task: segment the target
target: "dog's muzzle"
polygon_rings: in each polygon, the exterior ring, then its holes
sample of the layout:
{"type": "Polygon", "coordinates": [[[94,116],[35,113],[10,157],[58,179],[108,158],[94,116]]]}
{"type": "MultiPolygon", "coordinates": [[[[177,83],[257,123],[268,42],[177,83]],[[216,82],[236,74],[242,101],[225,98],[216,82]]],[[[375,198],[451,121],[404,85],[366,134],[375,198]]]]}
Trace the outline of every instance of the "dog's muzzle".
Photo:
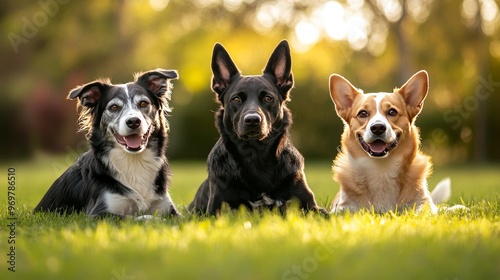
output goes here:
{"type": "Polygon", "coordinates": [[[384,157],[388,155],[390,151],[397,147],[399,137],[396,136],[393,141],[387,141],[383,139],[387,138],[386,132],[387,128],[385,124],[381,123],[375,123],[370,126],[370,131],[373,137],[370,137],[370,139],[365,141],[362,135],[358,135],[358,139],[363,149],[372,157],[384,157]]]}
{"type": "Polygon", "coordinates": [[[247,113],[242,119],[239,126],[238,133],[240,139],[247,140],[253,139],[258,140],[263,140],[267,135],[269,131],[266,126],[267,125],[265,121],[260,114],[256,113],[247,113]]]}
{"type": "MultiPolygon", "coordinates": [[[[124,136],[117,133],[116,132],[113,134],[117,143],[123,146],[127,151],[135,153],[137,152],[141,152],[147,145],[149,138],[154,128],[152,124],[144,134],[142,134],[136,133],[124,136]]],[[[131,127],[130,124],[129,127],[131,127]]]]}

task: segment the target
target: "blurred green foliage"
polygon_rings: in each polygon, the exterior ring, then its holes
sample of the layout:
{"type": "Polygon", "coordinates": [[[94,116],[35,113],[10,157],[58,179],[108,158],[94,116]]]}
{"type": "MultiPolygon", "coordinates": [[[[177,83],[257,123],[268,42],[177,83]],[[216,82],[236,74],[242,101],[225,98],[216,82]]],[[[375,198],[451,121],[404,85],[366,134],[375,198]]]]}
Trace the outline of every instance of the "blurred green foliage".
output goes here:
{"type": "Polygon", "coordinates": [[[4,38],[1,50],[0,80],[3,100],[0,104],[0,123],[4,132],[0,142],[2,160],[31,156],[39,151],[56,153],[77,151],[86,144],[82,134],[77,134],[75,103],[64,99],[71,88],[100,77],[110,77],[115,84],[130,81],[133,73],[158,67],[177,69],[181,79],[176,82],[171,104],[175,108],[170,118],[171,130],[168,154],[173,158],[205,159],[218,136],[213,123],[213,113],[218,107],[210,90],[210,59],[214,42],[222,42],[244,74],[259,74],[274,47],[283,38],[291,42],[294,75],[296,83],[289,106],[294,113],[293,140],[300,151],[308,158],[333,158],[340,141],[342,123],[336,115],[328,93],[328,75],[338,72],[366,92],[390,91],[400,85],[416,71],[426,69],[430,74],[430,92],[423,111],[417,122],[422,131],[423,148],[439,163],[473,161],[499,161],[500,147],[495,145],[500,129],[500,122],[495,113],[500,104],[500,53],[498,1],[488,0],[414,0],[410,1],[392,0],[307,1],[285,0],[266,1],[258,0],[140,0],[98,1],[42,0],[29,2],[6,0],[0,4],[0,29],[4,38]]]}

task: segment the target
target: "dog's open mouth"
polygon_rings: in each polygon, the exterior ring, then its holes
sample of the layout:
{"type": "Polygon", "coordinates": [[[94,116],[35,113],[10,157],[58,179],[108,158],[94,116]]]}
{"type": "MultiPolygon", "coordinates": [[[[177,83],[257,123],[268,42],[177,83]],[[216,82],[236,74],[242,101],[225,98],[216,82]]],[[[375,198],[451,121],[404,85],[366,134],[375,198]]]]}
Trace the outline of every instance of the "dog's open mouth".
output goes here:
{"type": "Polygon", "coordinates": [[[360,143],[363,148],[370,156],[375,157],[383,157],[387,156],[390,151],[394,149],[397,145],[398,139],[397,139],[390,143],[386,143],[386,142],[380,139],[377,139],[370,143],[365,142],[363,138],[364,137],[358,137],[360,143]]]}
{"type": "Polygon", "coordinates": [[[125,136],[119,135],[118,133],[114,133],[114,136],[117,142],[118,143],[125,147],[127,151],[133,152],[137,152],[142,150],[147,144],[152,131],[152,127],[150,126],[148,130],[145,134],[141,135],[142,134],[133,134],[125,136]]]}

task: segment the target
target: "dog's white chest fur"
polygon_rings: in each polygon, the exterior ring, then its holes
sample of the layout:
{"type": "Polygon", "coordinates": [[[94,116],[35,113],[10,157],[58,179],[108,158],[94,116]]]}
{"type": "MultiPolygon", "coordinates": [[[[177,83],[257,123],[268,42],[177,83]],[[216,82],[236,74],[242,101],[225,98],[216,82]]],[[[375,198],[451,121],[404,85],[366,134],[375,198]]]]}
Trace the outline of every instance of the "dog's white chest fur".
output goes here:
{"type": "Polygon", "coordinates": [[[402,162],[398,159],[394,159],[390,160],[386,158],[374,159],[366,157],[358,158],[354,158],[349,155],[345,155],[342,160],[337,161],[337,165],[338,171],[344,172],[348,174],[352,185],[351,189],[356,189],[361,200],[352,201],[351,198],[346,197],[344,192],[341,192],[339,204],[334,211],[340,211],[345,209],[349,209],[353,211],[357,211],[361,208],[368,208],[373,207],[376,212],[384,212],[393,209],[397,203],[400,193],[399,185],[395,184],[399,175],[399,166],[402,162]]]}
{"type": "Polygon", "coordinates": [[[108,207],[111,213],[122,214],[128,214],[135,211],[146,212],[156,200],[161,199],[156,193],[154,184],[161,166],[164,164],[164,159],[154,155],[153,151],[147,149],[138,154],[131,154],[126,152],[121,148],[115,148],[110,151],[108,159],[108,164],[116,173],[116,179],[121,183],[132,190],[132,193],[125,197],[118,195],[109,193],[106,195],[108,207]]]}
{"type": "Polygon", "coordinates": [[[397,203],[400,192],[399,186],[395,184],[396,179],[399,175],[399,167],[401,163],[398,159],[377,159],[377,164],[373,163],[374,159],[368,158],[360,158],[356,159],[350,158],[351,162],[353,166],[353,170],[358,170],[356,178],[357,184],[366,186],[369,193],[367,197],[371,197],[369,205],[370,203],[377,212],[384,212],[393,209],[397,203]]]}

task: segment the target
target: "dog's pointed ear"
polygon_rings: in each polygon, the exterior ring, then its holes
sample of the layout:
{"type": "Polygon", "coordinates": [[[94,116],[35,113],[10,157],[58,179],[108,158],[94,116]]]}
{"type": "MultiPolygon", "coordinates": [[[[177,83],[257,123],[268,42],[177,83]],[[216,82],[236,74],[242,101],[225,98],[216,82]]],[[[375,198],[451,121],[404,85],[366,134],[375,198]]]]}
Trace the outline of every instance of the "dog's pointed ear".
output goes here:
{"type": "Polygon", "coordinates": [[[67,98],[72,100],[78,97],[81,105],[90,108],[95,107],[101,99],[104,93],[111,85],[108,81],[97,80],[92,82],[79,86],[71,90],[67,98]]]}
{"type": "Polygon", "coordinates": [[[165,95],[170,96],[171,89],[172,85],[170,84],[169,80],[174,79],[178,79],[178,74],[176,70],[168,70],[157,68],[158,69],[148,71],[143,73],[136,74],[136,78],[137,83],[158,97],[161,97],[165,95]]]}
{"type": "Polygon", "coordinates": [[[213,75],[212,82],[211,86],[213,91],[219,95],[223,93],[229,85],[233,76],[237,75],[241,75],[241,73],[231,58],[229,54],[225,49],[220,43],[216,43],[214,47],[213,52],[211,66],[213,75]]]}
{"type": "Polygon", "coordinates": [[[428,74],[425,70],[421,70],[415,74],[400,88],[396,90],[403,96],[407,108],[408,114],[411,120],[412,120],[419,114],[423,107],[424,100],[428,92],[429,86],[429,79],[428,74]]]}
{"type": "Polygon", "coordinates": [[[348,80],[341,76],[337,74],[332,74],[329,78],[329,85],[330,95],[333,102],[335,106],[336,111],[339,116],[346,121],[348,121],[354,100],[358,94],[362,94],[362,91],[354,87],[348,80]]]}
{"type": "Polygon", "coordinates": [[[291,57],[289,44],[287,40],[282,40],[275,49],[270,57],[264,70],[264,74],[269,74],[275,78],[276,85],[281,89],[283,94],[288,94],[289,90],[293,87],[294,83],[293,75],[291,71],[291,57]]]}

